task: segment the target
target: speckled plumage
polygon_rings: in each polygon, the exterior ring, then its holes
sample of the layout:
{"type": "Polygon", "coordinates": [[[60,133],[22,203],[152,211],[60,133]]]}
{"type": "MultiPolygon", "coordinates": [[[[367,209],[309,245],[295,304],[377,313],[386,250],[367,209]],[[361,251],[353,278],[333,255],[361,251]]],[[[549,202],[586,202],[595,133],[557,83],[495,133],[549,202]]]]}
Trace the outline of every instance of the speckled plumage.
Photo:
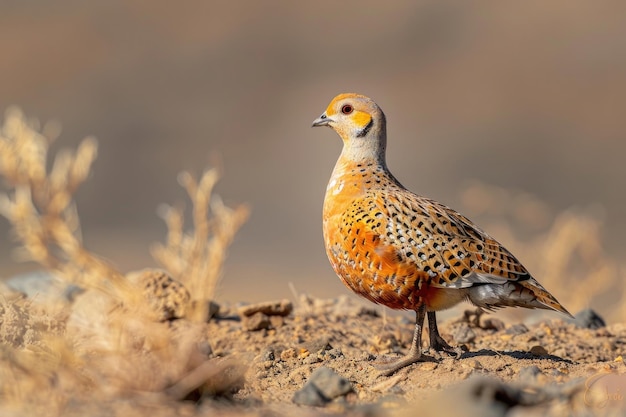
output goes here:
{"type": "Polygon", "coordinates": [[[532,277],[522,264],[506,249],[465,217],[442,204],[410,192],[389,172],[385,161],[386,139],[386,119],[379,107],[369,98],[355,94],[343,94],[334,98],[322,116],[314,121],[313,126],[330,126],[343,139],[344,147],[334,169],[326,191],[323,213],[323,230],[327,254],[334,270],[346,286],[361,296],[394,309],[411,309],[417,312],[416,333],[412,349],[407,358],[390,368],[392,372],[421,358],[421,332],[421,327],[427,310],[430,325],[431,345],[440,350],[451,350],[436,331],[435,311],[451,307],[465,299],[480,307],[490,310],[506,306],[552,309],[569,315],[566,309],[532,277]]]}

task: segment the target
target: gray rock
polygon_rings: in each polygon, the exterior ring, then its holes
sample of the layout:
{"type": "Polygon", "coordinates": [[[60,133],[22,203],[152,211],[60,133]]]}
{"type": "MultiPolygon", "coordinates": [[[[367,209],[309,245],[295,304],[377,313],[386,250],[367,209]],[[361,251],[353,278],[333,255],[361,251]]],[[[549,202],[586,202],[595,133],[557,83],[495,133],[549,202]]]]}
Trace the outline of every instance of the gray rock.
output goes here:
{"type": "Polygon", "coordinates": [[[331,369],[326,367],[320,367],[312,373],[307,382],[302,389],[296,392],[292,400],[295,404],[314,406],[322,406],[336,398],[344,395],[352,391],[352,387],[349,381],[331,369]]]}
{"type": "Polygon", "coordinates": [[[513,325],[507,329],[506,329],[505,333],[511,335],[518,335],[523,334],[528,332],[529,330],[526,325],[519,323],[521,324],[517,324],[513,325]]]}
{"type": "Polygon", "coordinates": [[[475,332],[466,324],[462,324],[462,325],[455,329],[452,334],[456,342],[461,344],[465,343],[469,343],[475,340],[476,336],[475,332]]]}
{"type": "Polygon", "coordinates": [[[590,329],[596,329],[607,326],[604,319],[600,316],[592,309],[584,309],[576,314],[573,319],[573,323],[578,327],[590,329]]]}
{"type": "Polygon", "coordinates": [[[76,296],[84,291],[82,288],[73,284],[69,284],[48,271],[44,270],[36,270],[14,276],[8,279],[5,283],[7,287],[14,291],[24,294],[27,298],[42,302],[73,302],[76,296]]]}
{"type": "Polygon", "coordinates": [[[348,380],[338,374],[332,369],[325,367],[321,367],[314,371],[308,381],[318,387],[318,388],[325,397],[332,399],[346,394],[352,390],[352,386],[348,380]]]}
{"type": "Polygon", "coordinates": [[[330,400],[324,397],[318,389],[314,385],[306,383],[303,388],[296,392],[293,397],[292,400],[295,404],[319,407],[326,405],[330,400]]]}

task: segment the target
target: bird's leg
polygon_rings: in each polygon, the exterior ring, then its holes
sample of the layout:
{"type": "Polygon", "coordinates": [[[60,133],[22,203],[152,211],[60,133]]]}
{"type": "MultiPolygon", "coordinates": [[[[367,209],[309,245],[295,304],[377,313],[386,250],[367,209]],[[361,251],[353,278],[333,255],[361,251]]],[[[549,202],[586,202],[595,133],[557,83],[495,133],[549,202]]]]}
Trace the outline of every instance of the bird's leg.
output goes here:
{"type": "Polygon", "coordinates": [[[424,321],[426,313],[425,309],[425,305],[422,304],[416,311],[416,321],[414,334],[411,347],[407,355],[395,362],[379,367],[383,376],[388,376],[407,366],[417,362],[432,359],[422,354],[421,347],[421,338],[424,321]]]}
{"type": "Polygon", "coordinates": [[[462,352],[460,348],[451,346],[440,336],[437,325],[436,319],[436,315],[434,311],[430,311],[427,313],[428,317],[429,334],[430,344],[430,349],[440,352],[443,351],[453,356],[460,357],[462,352]]]}

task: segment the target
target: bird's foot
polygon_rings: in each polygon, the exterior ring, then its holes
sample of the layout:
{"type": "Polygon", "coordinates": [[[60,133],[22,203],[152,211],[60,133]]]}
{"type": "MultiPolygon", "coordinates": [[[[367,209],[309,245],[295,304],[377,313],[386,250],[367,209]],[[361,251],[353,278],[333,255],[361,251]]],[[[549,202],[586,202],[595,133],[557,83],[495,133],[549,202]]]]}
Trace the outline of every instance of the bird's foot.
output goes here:
{"type": "Polygon", "coordinates": [[[444,352],[448,354],[456,359],[460,358],[463,353],[463,349],[459,347],[453,347],[448,344],[441,336],[437,334],[433,337],[431,341],[430,350],[437,352],[444,352]]]}
{"type": "Polygon", "coordinates": [[[401,369],[418,362],[432,362],[437,361],[432,357],[424,354],[419,351],[410,350],[408,354],[398,360],[394,362],[389,363],[375,366],[381,376],[389,376],[401,369]]]}

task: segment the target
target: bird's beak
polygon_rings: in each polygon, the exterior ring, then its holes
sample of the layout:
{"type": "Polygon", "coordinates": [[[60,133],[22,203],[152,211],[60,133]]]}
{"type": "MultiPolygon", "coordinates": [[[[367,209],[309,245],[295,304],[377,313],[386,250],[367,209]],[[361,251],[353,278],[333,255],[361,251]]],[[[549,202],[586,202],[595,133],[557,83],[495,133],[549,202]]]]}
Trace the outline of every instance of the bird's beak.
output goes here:
{"type": "Polygon", "coordinates": [[[324,112],[320,117],[313,121],[312,126],[312,127],[327,126],[328,126],[332,119],[328,118],[328,116],[324,112]]]}

